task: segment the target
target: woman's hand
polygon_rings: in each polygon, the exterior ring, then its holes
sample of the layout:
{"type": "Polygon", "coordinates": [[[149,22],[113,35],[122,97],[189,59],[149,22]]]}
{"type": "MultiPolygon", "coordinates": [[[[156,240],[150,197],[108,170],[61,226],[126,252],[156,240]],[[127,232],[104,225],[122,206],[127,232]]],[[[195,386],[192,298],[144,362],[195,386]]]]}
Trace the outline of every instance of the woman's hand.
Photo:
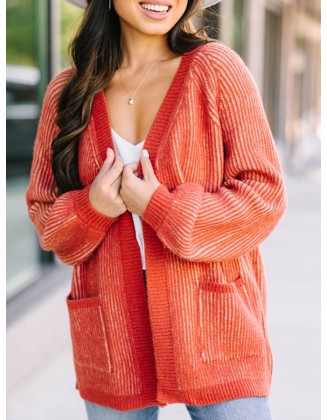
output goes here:
{"type": "Polygon", "coordinates": [[[141,153],[140,161],[142,166],[143,175],[143,179],[138,178],[137,169],[138,164],[137,162],[125,165],[123,170],[121,186],[119,193],[121,196],[128,210],[132,213],[142,216],[154,192],[161,183],[157,179],[152,166],[150,159],[141,153]]]}
{"type": "Polygon", "coordinates": [[[89,191],[89,200],[92,206],[99,212],[109,217],[116,217],[125,212],[127,208],[122,198],[119,193],[120,185],[121,187],[122,173],[124,167],[122,159],[117,158],[113,164],[114,154],[112,149],[108,148],[107,153],[107,157],[97,176],[94,180],[89,191]]]}

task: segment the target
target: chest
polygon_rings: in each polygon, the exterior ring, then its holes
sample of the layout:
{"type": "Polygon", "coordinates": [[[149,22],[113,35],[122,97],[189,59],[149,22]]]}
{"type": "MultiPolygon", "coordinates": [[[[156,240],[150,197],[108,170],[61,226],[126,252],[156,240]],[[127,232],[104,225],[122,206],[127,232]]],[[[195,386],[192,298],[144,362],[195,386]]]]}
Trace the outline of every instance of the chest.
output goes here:
{"type": "Polygon", "coordinates": [[[120,71],[116,71],[109,85],[104,91],[108,113],[110,120],[110,126],[122,137],[126,139],[134,145],[138,144],[146,138],[153,124],[163,102],[178,70],[181,60],[180,56],[169,62],[153,68],[151,72],[146,76],[146,71],[139,72],[136,74],[120,71]],[[129,100],[133,95],[133,105],[129,104],[129,100]]]}
{"type": "MultiPolygon", "coordinates": [[[[214,191],[222,185],[224,166],[224,150],[222,133],[220,124],[216,97],[212,94],[213,89],[206,89],[205,85],[197,81],[192,73],[187,71],[186,64],[184,64],[161,101],[156,107],[160,109],[155,112],[149,110],[156,116],[150,123],[151,127],[141,124],[139,133],[136,129],[139,121],[143,121],[136,108],[130,115],[131,121],[124,115],[123,123],[120,127],[113,127],[115,131],[127,140],[138,140],[135,144],[144,140],[143,147],[149,151],[151,163],[158,180],[170,189],[187,182],[201,183],[207,191],[214,191]],[[124,128],[132,131],[123,131],[124,128]]],[[[111,132],[111,125],[119,120],[119,113],[123,114],[132,106],[128,104],[128,95],[124,96],[125,108],[117,106],[113,103],[108,108],[107,95],[101,91],[96,97],[94,101],[90,123],[79,141],[79,174],[82,185],[87,185],[93,182],[101,167],[106,156],[107,147],[115,148],[111,132]],[[117,111],[118,119],[114,119],[117,111]]],[[[141,164],[137,170],[142,178],[141,164]]],[[[121,99],[118,95],[117,100],[119,104],[121,99]]],[[[142,112],[147,115],[147,109],[142,112]]]]}

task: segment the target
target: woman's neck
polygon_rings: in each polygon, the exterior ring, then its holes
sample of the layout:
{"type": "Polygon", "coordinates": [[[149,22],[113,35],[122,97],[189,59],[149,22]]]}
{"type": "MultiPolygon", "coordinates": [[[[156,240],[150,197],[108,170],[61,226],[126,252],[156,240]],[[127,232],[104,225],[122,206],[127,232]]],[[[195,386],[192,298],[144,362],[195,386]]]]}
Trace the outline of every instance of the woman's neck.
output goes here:
{"type": "Polygon", "coordinates": [[[141,69],[148,64],[152,63],[160,57],[160,60],[173,58],[177,55],[169,49],[167,41],[167,36],[153,36],[149,37],[140,35],[132,38],[131,34],[125,34],[122,38],[121,42],[122,50],[122,57],[121,68],[128,68],[131,70],[136,70],[141,69]]]}

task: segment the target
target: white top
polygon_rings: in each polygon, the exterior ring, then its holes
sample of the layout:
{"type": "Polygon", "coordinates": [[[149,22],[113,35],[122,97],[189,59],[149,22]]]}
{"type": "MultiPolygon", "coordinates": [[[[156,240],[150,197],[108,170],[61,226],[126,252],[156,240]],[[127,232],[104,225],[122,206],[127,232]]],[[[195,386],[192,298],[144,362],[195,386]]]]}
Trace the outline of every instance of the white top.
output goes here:
{"type": "MultiPolygon", "coordinates": [[[[111,127],[111,131],[114,143],[115,149],[117,154],[123,161],[124,165],[135,162],[139,161],[143,145],[145,140],[142,141],[136,145],[134,145],[122,137],[116,132],[111,127]]],[[[145,262],[144,246],[142,224],[141,219],[139,215],[132,213],[133,220],[135,229],[136,238],[140,248],[143,269],[146,269],[145,262]]]]}

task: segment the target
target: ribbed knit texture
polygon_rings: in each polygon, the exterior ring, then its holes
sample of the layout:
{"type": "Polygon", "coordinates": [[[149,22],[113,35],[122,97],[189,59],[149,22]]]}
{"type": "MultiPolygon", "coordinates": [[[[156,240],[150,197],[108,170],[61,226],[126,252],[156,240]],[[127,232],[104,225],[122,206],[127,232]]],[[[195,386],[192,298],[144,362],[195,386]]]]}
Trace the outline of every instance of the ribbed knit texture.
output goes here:
{"type": "MultiPolygon", "coordinates": [[[[30,182],[26,197],[30,216],[38,231],[42,248],[54,251],[62,261],[74,267],[71,289],[66,299],[69,316],[77,388],[84,399],[120,410],[129,410],[154,405],[162,406],[177,402],[195,405],[205,405],[241,397],[269,395],[273,363],[266,325],[266,282],[259,245],[273,231],[286,209],[287,199],[281,166],[257,87],[242,59],[228,47],[218,42],[210,42],[183,55],[180,65],[142,147],[148,150],[155,173],[161,185],[155,191],[142,217],[146,263],[146,289],[144,283],[140,252],[136,238],[131,213],[127,211],[119,217],[111,218],[98,213],[91,205],[88,198],[89,189],[105,158],[107,147],[114,148],[104,93],[100,91],[94,99],[91,120],[79,142],[79,172],[83,189],[66,193],[58,197],[50,188],[54,181],[51,169],[51,142],[58,131],[56,124],[56,106],[59,93],[72,74],[72,69],[63,70],[50,82],[45,96],[36,139],[30,182]]],[[[142,177],[142,168],[139,162],[138,173],[142,177]]]]}

